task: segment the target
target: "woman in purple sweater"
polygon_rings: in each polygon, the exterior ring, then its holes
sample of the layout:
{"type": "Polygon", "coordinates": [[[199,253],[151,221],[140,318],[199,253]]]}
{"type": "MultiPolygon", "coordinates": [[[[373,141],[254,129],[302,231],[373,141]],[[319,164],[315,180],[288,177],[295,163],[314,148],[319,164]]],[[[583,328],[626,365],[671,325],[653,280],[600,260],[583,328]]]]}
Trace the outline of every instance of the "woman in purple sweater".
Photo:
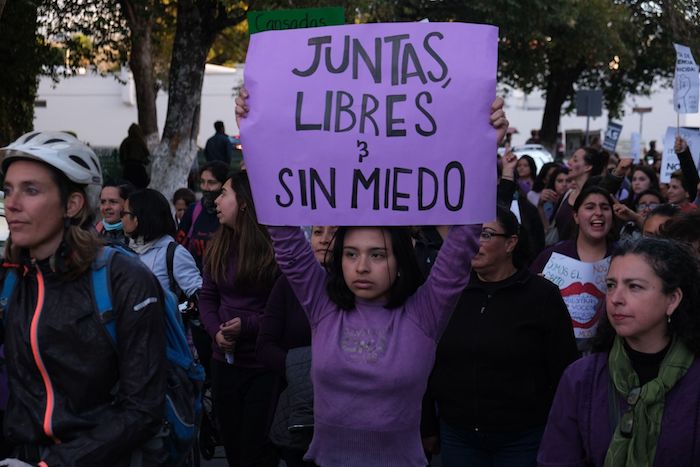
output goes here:
{"type": "MultiPolygon", "coordinates": [[[[305,458],[322,467],[380,466],[423,467],[428,464],[422,448],[419,428],[422,400],[435,356],[437,343],[469,278],[470,261],[479,248],[480,225],[452,227],[427,280],[419,287],[421,278],[408,229],[399,227],[340,227],[337,233],[329,273],[319,264],[300,229],[288,227],[268,227],[274,245],[277,261],[308,316],[312,334],[312,379],[314,387],[314,437],[305,458]]],[[[502,140],[508,125],[500,97],[492,107],[491,122],[497,133],[498,141],[502,140]]],[[[241,118],[247,113],[245,90],[237,99],[236,113],[241,118]]]]}
{"type": "Polygon", "coordinates": [[[266,369],[256,358],[256,342],[259,320],[263,313],[268,296],[278,274],[270,239],[264,228],[258,224],[247,175],[239,172],[227,179],[216,202],[217,215],[221,225],[210,242],[205,258],[203,280],[199,304],[201,321],[213,341],[213,356],[211,364],[214,407],[229,466],[253,465],[265,467],[277,465],[274,449],[266,436],[277,390],[277,374],[266,369]]]}
{"type": "Polygon", "coordinates": [[[696,257],[690,249],[672,240],[653,238],[643,238],[635,243],[625,245],[614,252],[607,277],[607,319],[600,323],[593,354],[570,365],[563,375],[554,400],[538,455],[538,465],[545,467],[631,466],[688,467],[700,465],[700,364],[696,356],[700,354],[700,268],[696,257]]]}

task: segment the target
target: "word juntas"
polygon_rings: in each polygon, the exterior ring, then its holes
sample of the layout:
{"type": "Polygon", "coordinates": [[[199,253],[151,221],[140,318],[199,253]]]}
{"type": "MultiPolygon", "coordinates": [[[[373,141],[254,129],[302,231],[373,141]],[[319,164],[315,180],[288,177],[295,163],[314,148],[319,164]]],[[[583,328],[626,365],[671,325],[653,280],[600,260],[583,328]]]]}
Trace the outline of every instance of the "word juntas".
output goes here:
{"type": "Polygon", "coordinates": [[[465,169],[459,161],[448,162],[440,174],[424,166],[414,169],[401,167],[385,168],[376,168],[369,170],[355,169],[351,172],[340,172],[340,176],[350,177],[351,195],[338,197],[336,187],[337,172],[335,168],[329,168],[327,174],[323,175],[315,168],[293,170],[289,168],[282,168],[278,173],[279,186],[284,192],[277,191],[275,198],[276,204],[284,209],[296,204],[315,210],[328,207],[337,208],[338,198],[346,201],[352,209],[371,209],[375,211],[384,210],[399,211],[430,210],[438,204],[450,211],[458,211],[463,208],[466,185],[465,169]],[[408,187],[418,187],[413,196],[407,191],[408,187]]]}
{"type": "MultiPolygon", "coordinates": [[[[392,87],[404,85],[413,79],[418,79],[422,85],[442,82],[441,88],[447,87],[451,81],[447,64],[432,45],[444,38],[442,33],[434,31],[425,34],[417,49],[426,51],[422,56],[431,62],[422,63],[411,36],[407,34],[373,38],[374,51],[370,54],[358,39],[345,35],[343,39],[342,57],[339,64],[333,64],[333,54],[337,55],[337,43],[333,43],[333,36],[312,37],[308,41],[308,46],[313,48],[313,60],[306,69],[294,68],[292,74],[304,78],[323,72],[338,75],[350,72],[353,80],[359,79],[361,69],[369,73],[374,83],[380,84],[387,78],[384,49],[388,46],[389,78],[392,87]]],[[[322,115],[312,112],[304,117],[304,91],[299,91],[296,96],[295,127],[297,131],[322,131],[347,132],[356,128],[361,135],[370,130],[376,137],[383,133],[388,137],[407,136],[407,129],[401,126],[406,120],[396,116],[399,104],[411,100],[422,116],[424,121],[414,122],[413,128],[420,136],[431,136],[437,132],[437,123],[427,108],[434,101],[430,90],[423,90],[410,97],[405,93],[394,93],[378,98],[369,92],[355,97],[347,91],[338,90],[325,90],[324,107],[322,115]],[[380,124],[374,114],[383,103],[385,120],[380,124]]]]}

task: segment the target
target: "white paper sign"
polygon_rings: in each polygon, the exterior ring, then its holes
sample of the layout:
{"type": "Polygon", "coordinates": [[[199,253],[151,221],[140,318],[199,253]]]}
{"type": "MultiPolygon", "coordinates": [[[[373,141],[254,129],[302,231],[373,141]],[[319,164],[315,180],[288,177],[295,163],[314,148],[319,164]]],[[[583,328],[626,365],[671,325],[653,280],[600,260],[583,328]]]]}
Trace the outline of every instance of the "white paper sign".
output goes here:
{"type": "Polygon", "coordinates": [[[576,338],[590,338],[594,336],[603,308],[606,290],[606,279],[610,261],[609,257],[594,263],[583,262],[558,253],[553,253],[543,270],[543,276],[559,287],[563,299],[571,316],[574,332],[576,338]]]}
{"type": "Polygon", "coordinates": [[[679,44],[673,44],[677,54],[674,82],[674,109],[679,113],[698,113],[698,101],[700,93],[700,77],[698,73],[698,67],[689,48],[679,44]]]}
{"type": "Polygon", "coordinates": [[[606,130],[604,139],[603,148],[611,152],[615,152],[616,148],[622,128],[623,128],[622,124],[616,122],[610,121],[606,130]]]}
{"type": "Polygon", "coordinates": [[[635,164],[640,162],[641,147],[640,134],[634,131],[631,135],[631,148],[630,152],[631,156],[635,163],[635,164]]]}
{"type": "Polygon", "coordinates": [[[662,163],[660,173],[660,183],[669,183],[672,173],[680,168],[680,164],[677,156],[674,150],[675,139],[677,132],[680,132],[681,137],[685,139],[690,149],[696,168],[700,159],[700,131],[691,129],[684,128],[668,127],[665,134],[663,142],[664,148],[662,155],[662,163]]]}

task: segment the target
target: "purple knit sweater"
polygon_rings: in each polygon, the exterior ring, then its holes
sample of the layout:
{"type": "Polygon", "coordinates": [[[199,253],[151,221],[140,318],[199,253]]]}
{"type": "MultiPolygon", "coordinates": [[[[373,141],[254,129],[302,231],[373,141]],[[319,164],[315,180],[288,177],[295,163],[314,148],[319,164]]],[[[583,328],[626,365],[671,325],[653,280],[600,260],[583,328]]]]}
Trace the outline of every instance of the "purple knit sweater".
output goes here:
{"type": "Polygon", "coordinates": [[[421,402],[434,361],[437,343],[464,288],[469,281],[470,261],[478,250],[481,225],[453,227],[427,280],[402,307],[391,310],[376,302],[369,303],[358,299],[353,310],[343,310],[331,301],[326,293],[326,273],[316,259],[299,228],[269,227],[280,269],[284,272],[309,318],[312,332],[312,379],[314,386],[314,408],[315,428],[313,440],[305,458],[323,467],[390,467],[426,466],[427,462],[423,452],[419,430],[421,402]]]}

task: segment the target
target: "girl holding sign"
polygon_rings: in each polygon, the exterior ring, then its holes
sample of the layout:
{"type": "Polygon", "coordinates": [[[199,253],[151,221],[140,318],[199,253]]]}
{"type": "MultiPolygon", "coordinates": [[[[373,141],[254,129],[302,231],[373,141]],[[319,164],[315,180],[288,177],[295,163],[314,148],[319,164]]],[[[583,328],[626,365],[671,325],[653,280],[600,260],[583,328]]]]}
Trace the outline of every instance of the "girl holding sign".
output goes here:
{"type": "MultiPolygon", "coordinates": [[[[461,293],[469,280],[470,260],[477,252],[481,226],[452,226],[428,278],[423,286],[408,228],[399,227],[340,227],[337,231],[329,273],[320,265],[300,229],[289,227],[268,227],[274,246],[277,261],[308,316],[312,334],[312,378],[314,386],[314,437],[305,458],[323,467],[377,465],[403,467],[424,467],[427,463],[422,446],[419,427],[422,400],[435,356],[437,344],[461,293]]],[[[493,103],[491,121],[500,142],[503,138],[508,125],[500,97],[493,103]]],[[[236,113],[240,118],[247,113],[245,93],[237,99],[236,113]]]]}
{"type": "Polygon", "coordinates": [[[634,243],[628,243],[613,254],[607,277],[607,318],[601,322],[592,355],[576,361],[565,371],[555,397],[538,455],[538,464],[543,467],[564,466],[640,466],[675,467],[700,465],[700,363],[696,357],[700,352],[700,271],[698,263],[690,249],[674,241],[656,238],[644,238],[634,243]]]}
{"type": "MultiPolygon", "coordinates": [[[[610,255],[614,242],[610,234],[615,231],[613,227],[613,199],[606,189],[596,186],[590,186],[581,192],[573,206],[574,218],[577,228],[575,239],[561,242],[543,251],[535,260],[530,268],[533,273],[542,274],[554,253],[585,263],[599,263],[610,255]]],[[[574,328],[579,349],[584,352],[590,349],[590,338],[594,335],[595,327],[600,316],[603,292],[597,287],[587,280],[579,281],[574,277],[571,285],[580,284],[578,289],[568,287],[569,283],[563,283],[562,294],[565,298],[569,295],[581,296],[582,300],[577,300],[576,310],[572,309],[575,298],[571,298],[567,304],[574,323],[574,328]],[[583,294],[592,295],[599,300],[591,300],[583,294]]],[[[550,280],[554,279],[546,274],[550,280]]]]}

